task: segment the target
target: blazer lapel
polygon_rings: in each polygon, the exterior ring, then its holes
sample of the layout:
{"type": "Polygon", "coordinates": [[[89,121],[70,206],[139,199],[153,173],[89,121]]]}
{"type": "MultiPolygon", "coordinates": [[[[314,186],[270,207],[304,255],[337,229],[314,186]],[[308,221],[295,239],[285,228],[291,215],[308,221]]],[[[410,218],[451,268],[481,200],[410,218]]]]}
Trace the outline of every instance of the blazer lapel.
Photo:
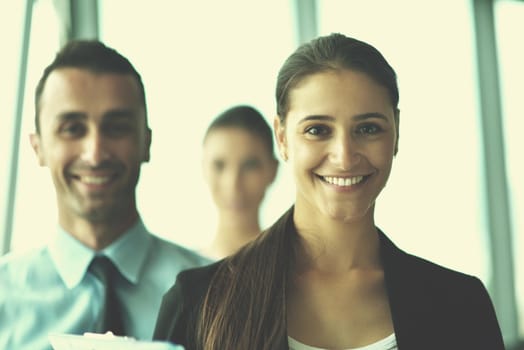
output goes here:
{"type": "Polygon", "coordinates": [[[422,299],[424,293],[420,293],[421,282],[409,261],[409,255],[401,250],[379,230],[380,242],[380,252],[384,270],[386,288],[389,299],[394,329],[399,350],[420,349],[425,348],[428,344],[428,328],[427,319],[421,316],[428,313],[425,309],[429,306],[422,299]]]}

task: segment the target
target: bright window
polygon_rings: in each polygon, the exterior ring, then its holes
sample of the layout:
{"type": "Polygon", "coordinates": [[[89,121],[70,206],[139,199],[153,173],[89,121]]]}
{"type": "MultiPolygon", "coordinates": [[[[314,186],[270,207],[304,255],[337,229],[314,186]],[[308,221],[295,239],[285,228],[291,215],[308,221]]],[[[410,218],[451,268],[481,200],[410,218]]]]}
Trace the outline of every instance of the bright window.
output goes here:
{"type": "Polygon", "coordinates": [[[40,0],[34,2],[27,76],[24,108],[20,141],[20,149],[16,199],[13,225],[12,250],[28,249],[44,243],[57,226],[56,209],[54,190],[47,168],[40,168],[30,144],[28,135],[34,131],[34,108],[33,104],[35,87],[44,69],[52,60],[59,47],[59,34],[58,19],[51,0],[40,0]]]}
{"type": "Polygon", "coordinates": [[[11,159],[12,145],[13,140],[12,137],[13,132],[18,82],[18,73],[21,49],[21,35],[13,35],[13,33],[21,33],[22,31],[25,7],[24,1],[10,1],[8,2],[0,2],[0,41],[2,44],[2,64],[0,64],[0,104],[1,108],[0,127],[0,227],[0,240],[3,239],[7,194],[7,189],[9,178],[9,168],[11,159]]]}
{"type": "Polygon", "coordinates": [[[520,335],[524,338],[524,219],[522,213],[524,213],[524,165],[522,150],[524,150],[524,141],[521,133],[524,128],[524,108],[522,104],[522,83],[524,79],[524,52],[522,48],[522,33],[524,33],[524,2],[512,1],[496,1],[495,11],[498,47],[501,78],[501,84],[506,146],[506,161],[508,177],[509,191],[512,207],[513,230],[517,302],[519,306],[520,320],[520,335]]]}

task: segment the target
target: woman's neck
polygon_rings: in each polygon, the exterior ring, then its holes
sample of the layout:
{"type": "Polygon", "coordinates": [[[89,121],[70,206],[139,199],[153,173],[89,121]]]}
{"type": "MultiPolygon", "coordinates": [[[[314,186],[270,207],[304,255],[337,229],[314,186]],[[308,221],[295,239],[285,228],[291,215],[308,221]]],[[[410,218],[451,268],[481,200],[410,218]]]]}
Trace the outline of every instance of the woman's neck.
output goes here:
{"type": "Polygon", "coordinates": [[[213,257],[220,258],[233,254],[240,248],[257,237],[261,230],[258,217],[258,213],[243,213],[239,215],[225,214],[220,213],[216,232],[209,250],[213,257]]]}
{"type": "Polygon", "coordinates": [[[357,268],[380,268],[379,247],[379,236],[371,215],[354,221],[348,222],[322,217],[318,218],[302,217],[300,213],[295,211],[294,219],[296,228],[301,240],[301,246],[298,265],[305,269],[312,269],[336,272],[342,272],[357,268]]]}

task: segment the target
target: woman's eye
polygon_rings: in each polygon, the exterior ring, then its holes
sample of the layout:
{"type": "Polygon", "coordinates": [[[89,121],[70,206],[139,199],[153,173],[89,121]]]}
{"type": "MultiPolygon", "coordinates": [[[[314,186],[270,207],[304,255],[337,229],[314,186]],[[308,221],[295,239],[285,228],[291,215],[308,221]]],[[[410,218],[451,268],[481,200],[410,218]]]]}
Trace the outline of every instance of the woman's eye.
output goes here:
{"type": "Polygon", "coordinates": [[[260,162],[258,159],[254,158],[250,159],[247,159],[247,160],[243,162],[242,167],[245,170],[249,170],[256,169],[260,167],[260,162]]]}
{"type": "Polygon", "coordinates": [[[213,168],[216,172],[220,172],[224,169],[225,165],[225,162],[221,160],[216,160],[214,161],[213,162],[213,168]]]}
{"type": "Polygon", "coordinates": [[[307,135],[308,134],[314,136],[320,136],[325,135],[329,133],[329,129],[327,127],[323,126],[310,126],[312,127],[308,127],[305,131],[307,135]]]}
{"type": "Polygon", "coordinates": [[[362,125],[357,128],[357,134],[362,135],[373,135],[378,133],[382,130],[378,125],[372,124],[364,124],[366,125],[362,125]]]}

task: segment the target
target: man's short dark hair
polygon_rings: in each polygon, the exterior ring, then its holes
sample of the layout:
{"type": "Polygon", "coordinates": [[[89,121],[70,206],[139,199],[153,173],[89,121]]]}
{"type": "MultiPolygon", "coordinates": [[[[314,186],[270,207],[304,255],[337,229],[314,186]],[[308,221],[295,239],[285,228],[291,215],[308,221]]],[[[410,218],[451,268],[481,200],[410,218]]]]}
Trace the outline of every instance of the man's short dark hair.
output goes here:
{"type": "Polygon", "coordinates": [[[129,74],[135,77],[138,84],[140,96],[146,113],[146,126],[147,124],[147,113],[145,92],[141,77],[129,60],[114,49],[107,46],[101,42],[96,40],[72,40],[67,43],[56,55],[52,63],[46,67],[39,81],[35,91],[35,123],[36,133],[40,132],[39,120],[40,102],[46,81],[51,72],[60,68],[78,68],[87,70],[96,73],[106,73],[129,74]]]}

